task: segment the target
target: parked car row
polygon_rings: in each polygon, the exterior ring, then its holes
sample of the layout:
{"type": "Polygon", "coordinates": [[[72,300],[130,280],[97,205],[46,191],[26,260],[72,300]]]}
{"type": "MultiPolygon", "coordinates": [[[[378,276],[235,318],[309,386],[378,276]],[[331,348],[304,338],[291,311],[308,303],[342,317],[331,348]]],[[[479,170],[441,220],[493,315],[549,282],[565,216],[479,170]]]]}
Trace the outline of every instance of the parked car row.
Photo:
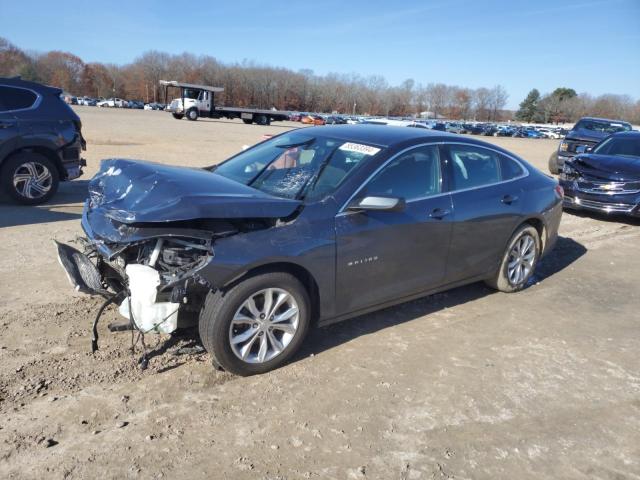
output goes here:
{"type": "Polygon", "coordinates": [[[117,97],[109,98],[99,97],[101,98],[94,98],[86,96],[82,97],[78,97],[66,95],[62,95],[62,99],[68,104],[72,105],[95,106],[99,107],[120,108],[140,109],[151,110],[164,110],[166,106],[165,104],[157,103],[145,103],[139,100],[125,100],[117,97]]]}

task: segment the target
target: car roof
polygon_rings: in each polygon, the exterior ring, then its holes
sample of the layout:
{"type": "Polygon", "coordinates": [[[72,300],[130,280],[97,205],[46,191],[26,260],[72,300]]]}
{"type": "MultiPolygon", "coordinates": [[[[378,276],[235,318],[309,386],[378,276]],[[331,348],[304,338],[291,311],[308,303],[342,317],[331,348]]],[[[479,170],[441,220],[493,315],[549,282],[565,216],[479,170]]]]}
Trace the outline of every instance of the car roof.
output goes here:
{"type": "Polygon", "coordinates": [[[630,124],[627,121],[611,119],[594,117],[582,117],[578,122],[583,120],[602,121],[612,123],[620,123],[628,125],[630,124]]]}
{"type": "Polygon", "coordinates": [[[48,86],[39,83],[23,80],[19,77],[0,77],[0,83],[4,85],[8,85],[18,87],[27,88],[35,91],[39,93],[45,93],[58,94],[62,93],[62,89],[56,87],[48,86]]]}
{"type": "Polygon", "coordinates": [[[387,147],[415,139],[425,139],[433,141],[440,139],[445,141],[460,138],[459,135],[452,134],[440,131],[436,131],[420,128],[405,127],[386,125],[364,124],[358,124],[356,125],[336,125],[304,128],[304,133],[315,134],[326,137],[332,137],[337,139],[379,146],[382,147],[387,147]]]}

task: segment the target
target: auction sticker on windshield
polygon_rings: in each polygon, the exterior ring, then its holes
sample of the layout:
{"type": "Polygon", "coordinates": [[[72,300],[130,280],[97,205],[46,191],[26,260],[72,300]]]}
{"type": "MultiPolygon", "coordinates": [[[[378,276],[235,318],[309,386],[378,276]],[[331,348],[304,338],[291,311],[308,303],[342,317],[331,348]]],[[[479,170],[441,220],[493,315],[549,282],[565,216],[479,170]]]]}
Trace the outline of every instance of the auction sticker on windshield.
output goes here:
{"type": "Polygon", "coordinates": [[[362,144],[348,142],[340,146],[339,150],[355,152],[367,155],[374,155],[376,154],[381,150],[378,148],[362,144]]]}

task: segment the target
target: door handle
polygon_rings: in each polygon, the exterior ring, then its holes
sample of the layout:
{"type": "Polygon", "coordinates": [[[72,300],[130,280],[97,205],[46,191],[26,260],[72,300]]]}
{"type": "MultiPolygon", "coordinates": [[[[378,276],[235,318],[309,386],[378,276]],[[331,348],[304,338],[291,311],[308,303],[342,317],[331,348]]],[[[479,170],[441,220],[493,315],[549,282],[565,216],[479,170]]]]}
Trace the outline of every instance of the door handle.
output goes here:
{"type": "Polygon", "coordinates": [[[429,215],[430,218],[432,218],[440,220],[451,213],[450,210],[447,209],[435,208],[429,215]]]}
{"type": "Polygon", "coordinates": [[[510,205],[518,200],[518,196],[506,195],[501,199],[501,202],[507,205],[510,205]]]}
{"type": "Polygon", "coordinates": [[[15,127],[15,122],[7,121],[0,121],[0,129],[4,129],[13,127],[14,125],[15,127]]]}

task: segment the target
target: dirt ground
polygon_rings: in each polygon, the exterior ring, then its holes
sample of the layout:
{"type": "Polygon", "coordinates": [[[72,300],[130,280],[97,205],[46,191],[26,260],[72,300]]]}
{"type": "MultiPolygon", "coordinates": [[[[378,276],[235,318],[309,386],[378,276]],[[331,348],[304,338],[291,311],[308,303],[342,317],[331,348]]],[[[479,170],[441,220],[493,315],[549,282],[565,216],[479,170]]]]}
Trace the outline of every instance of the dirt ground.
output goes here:
{"type": "MultiPolygon", "coordinates": [[[[81,232],[79,220],[87,182],[103,157],[128,157],[192,166],[214,164],[268,134],[297,125],[248,126],[236,121],[176,121],[164,112],[128,111],[78,107],[88,144],[86,177],[63,186],[52,203],[34,209],[0,202],[0,478],[107,478],[352,479],[640,478],[640,222],[564,213],[557,249],[540,265],[535,284],[518,294],[498,294],[477,283],[312,332],[303,350],[290,365],[265,375],[245,379],[213,371],[207,355],[177,354],[179,348],[194,345],[196,332],[147,338],[152,354],[149,370],[141,371],[130,351],[131,333],[108,333],[105,325],[118,315],[111,310],[101,324],[101,350],[93,357],[90,352],[90,326],[99,301],[72,292],[55,258],[52,240],[69,241],[81,232]]],[[[484,138],[512,150],[546,171],[546,162],[558,141],[521,139],[484,138]]]]}

